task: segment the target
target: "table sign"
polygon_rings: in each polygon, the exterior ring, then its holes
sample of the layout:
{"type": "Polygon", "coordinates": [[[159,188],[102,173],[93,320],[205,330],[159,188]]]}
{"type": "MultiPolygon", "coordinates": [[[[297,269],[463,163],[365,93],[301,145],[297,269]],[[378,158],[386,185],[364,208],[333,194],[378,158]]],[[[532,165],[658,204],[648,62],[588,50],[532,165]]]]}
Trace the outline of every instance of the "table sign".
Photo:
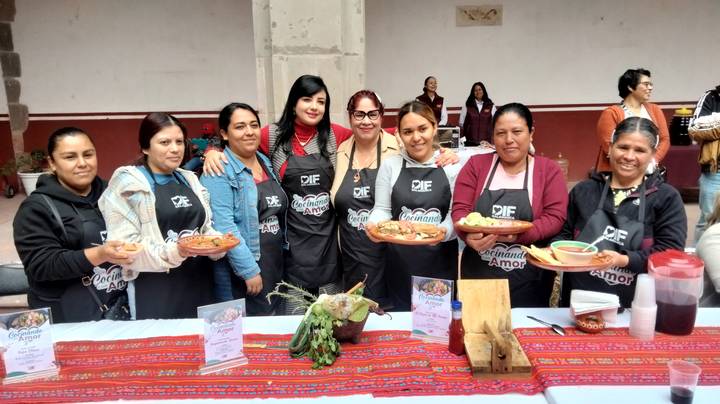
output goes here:
{"type": "Polygon", "coordinates": [[[4,384],[21,382],[39,378],[43,378],[58,374],[58,369],[55,359],[54,347],[51,332],[51,313],[49,308],[38,309],[12,313],[0,314],[0,349],[6,372],[6,376],[3,381],[4,384]]]}
{"type": "Polygon", "coordinates": [[[412,323],[412,337],[430,341],[448,343],[448,334],[451,317],[451,302],[453,294],[453,288],[454,282],[449,280],[412,276],[412,294],[411,301],[412,323]]]}
{"type": "Polygon", "coordinates": [[[198,307],[198,318],[203,319],[204,329],[204,341],[205,363],[200,369],[200,374],[208,374],[246,364],[248,360],[243,353],[243,339],[242,320],[245,313],[245,299],[236,300],[198,307]]]}

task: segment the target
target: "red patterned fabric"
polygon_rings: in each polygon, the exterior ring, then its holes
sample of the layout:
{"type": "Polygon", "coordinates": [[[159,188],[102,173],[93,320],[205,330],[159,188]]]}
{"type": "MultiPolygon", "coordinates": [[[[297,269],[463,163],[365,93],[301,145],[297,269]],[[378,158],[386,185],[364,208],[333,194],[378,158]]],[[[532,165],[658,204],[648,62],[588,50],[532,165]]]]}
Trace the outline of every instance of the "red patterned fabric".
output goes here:
{"type": "Polygon", "coordinates": [[[630,336],[627,328],[615,328],[607,329],[598,334],[588,334],[566,327],[566,336],[560,336],[546,328],[522,328],[514,331],[532,364],[536,378],[545,387],[575,385],[665,385],[669,384],[667,362],[673,359],[681,359],[693,362],[702,368],[699,385],[720,385],[720,327],[696,327],[690,336],[673,336],[657,332],[653,341],[642,341],[630,336]]]}
{"type": "Polygon", "coordinates": [[[5,403],[92,401],[123,399],[174,399],[314,397],[359,394],[372,394],[376,396],[423,395],[501,394],[510,392],[534,394],[543,390],[534,379],[520,381],[476,380],[471,377],[466,358],[450,354],[444,345],[432,344],[410,338],[407,331],[375,331],[363,333],[361,342],[357,345],[343,344],[342,354],[333,366],[318,370],[311,369],[310,359],[291,359],[286,351],[290,335],[245,335],[245,344],[264,344],[265,348],[245,348],[250,364],[208,375],[199,375],[198,368],[203,364],[203,351],[199,336],[167,337],[103,342],[80,341],[57,344],[56,351],[61,368],[60,375],[46,380],[0,386],[0,401],[5,403]]]}

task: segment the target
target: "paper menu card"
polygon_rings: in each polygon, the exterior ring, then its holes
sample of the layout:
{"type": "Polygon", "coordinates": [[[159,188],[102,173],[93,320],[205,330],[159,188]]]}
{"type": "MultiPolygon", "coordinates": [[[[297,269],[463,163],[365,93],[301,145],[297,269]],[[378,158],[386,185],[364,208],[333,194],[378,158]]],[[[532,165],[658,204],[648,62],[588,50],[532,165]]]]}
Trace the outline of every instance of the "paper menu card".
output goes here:
{"type": "Polygon", "coordinates": [[[6,371],[6,376],[3,382],[8,383],[23,381],[52,375],[57,373],[57,368],[51,329],[51,313],[49,307],[21,312],[0,314],[0,347],[6,371]]]}
{"type": "Polygon", "coordinates": [[[211,305],[198,307],[198,317],[203,320],[204,330],[204,340],[205,364],[200,370],[202,374],[210,373],[248,363],[243,353],[243,337],[242,322],[245,311],[245,299],[239,299],[211,305]]]}
{"type": "Polygon", "coordinates": [[[411,311],[412,319],[412,336],[418,338],[432,341],[443,342],[447,342],[449,337],[448,333],[451,320],[451,302],[453,294],[454,281],[448,280],[413,276],[412,281],[411,311]]]}

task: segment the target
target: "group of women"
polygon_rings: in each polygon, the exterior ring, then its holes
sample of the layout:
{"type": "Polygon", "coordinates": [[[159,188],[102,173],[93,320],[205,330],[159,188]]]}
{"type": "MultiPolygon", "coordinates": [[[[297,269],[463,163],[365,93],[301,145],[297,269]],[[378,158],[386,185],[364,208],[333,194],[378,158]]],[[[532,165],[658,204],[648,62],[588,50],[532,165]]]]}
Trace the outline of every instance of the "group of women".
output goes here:
{"type": "MultiPolygon", "coordinates": [[[[648,253],[665,248],[682,248],[687,230],[680,195],[658,176],[644,173],[658,148],[658,128],[643,117],[622,121],[615,131],[609,147],[610,170],[579,184],[569,198],[561,171],[554,161],[532,154],[533,118],[527,107],[514,103],[492,109],[492,139],[496,153],[475,155],[462,167],[456,154],[436,148],[433,141],[439,124],[434,110],[419,100],[401,106],[395,135],[381,129],[384,107],[374,92],[363,89],[352,96],[347,105],[350,129],[329,122],[330,95],[321,77],[306,75],[295,80],[279,122],[263,127],[255,110],[247,104],[231,103],[220,112],[218,122],[226,148],[206,151],[205,172],[200,179],[180,166],[188,149],[185,126],[169,114],[152,113],[141,122],[139,140],[142,158],[133,165],[117,169],[106,188],[96,174],[97,162],[91,138],[76,128],[51,137],[49,151],[53,174],[42,177],[37,191],[25,200],[15,219],[15,242],[31,282],[30,304],[34,307],[52,305],[55,321],[74,321],[104,318],[105,310],[94,303],[93,293],[77,293],[89,279],[98,291],[107,286],[102,305],[116,306],[116,299],[103,279],[112,278],[118,294],[127,296],[133,319],[194,317],[197,305],[244,297],[249,315],[295,313],[295,306],[264,298],[281,279],[314,293],[335,293],[365,279],[365,294],[390,309],[409,310],[411,276],[458,279],[458,237],[466,243],[459,268],[461,278],[509,278],[512,306],[547,306],[555,273],[531,267],[519,245],[542,244],[556,238],[585,239],[607,234],[606,253],[613,256],[614,269],[582,278],[565,277],[566,286],[609,291],[624,296],[634,287],[634,274],[643,272],[648,253]],[[373,227],[387,219],[417,221],[439,225],[445,237],[434,246],[403,246],[381,242],[372,236],[373,227]],[[491,217],[531,220],[535,227],[522,235],[506,237],[456,232],[452,224],[472,211],[491,217]],[[242,242],[224,256],[196,257],[176,242],[185,235],[233,233],[242,242]],[[91,310],[93,315],[80,315],[65,307],[70,300],[91,310]],[[132,253],[123,248],[129,242],[142,244],[142,250],[132,253]],[[54,210],[46,199],[58,205],[58,220],[52,220],[54,210]],[[616,247],[620,233],[630,235],[616,247]],[[92,239],[93,232],[106,235],[92,239]],[[84,225],[93,220],[96,228],[84,225]],[[50,222],[50,234],[43,228],[50,222]]],[[[482,91],[473,91],[473,99],[492,105],[479,82],[482,91]]]]}

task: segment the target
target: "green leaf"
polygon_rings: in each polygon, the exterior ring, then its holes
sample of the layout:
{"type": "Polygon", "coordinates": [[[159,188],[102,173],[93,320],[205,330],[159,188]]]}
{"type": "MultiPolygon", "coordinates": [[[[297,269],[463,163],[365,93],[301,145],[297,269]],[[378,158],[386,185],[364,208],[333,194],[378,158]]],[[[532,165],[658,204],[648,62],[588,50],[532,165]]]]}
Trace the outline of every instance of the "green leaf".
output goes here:
{"type": "Polygon", "coordinates": [[[359,322],[363,321],[368,314],[369,310],[369,305],[366,303],[358,307],[348,318],[349,321],[358,322],[359,322]]]}

